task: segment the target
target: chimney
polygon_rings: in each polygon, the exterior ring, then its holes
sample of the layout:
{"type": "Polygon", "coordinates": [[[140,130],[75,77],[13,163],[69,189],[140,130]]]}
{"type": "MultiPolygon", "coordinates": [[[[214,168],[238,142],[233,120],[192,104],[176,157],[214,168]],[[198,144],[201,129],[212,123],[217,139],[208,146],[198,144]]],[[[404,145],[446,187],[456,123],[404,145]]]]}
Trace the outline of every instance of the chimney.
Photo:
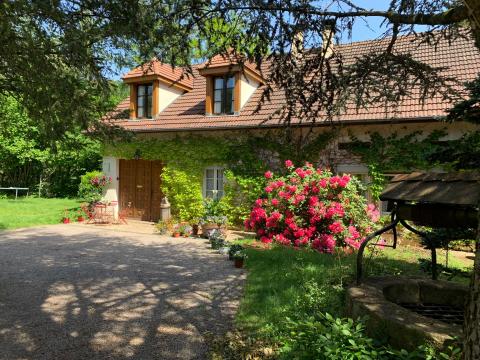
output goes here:
{"type": "Polygon", "coordinates": [[[291,49],[291,53],[295,58],[299,58],[302,56],[304,48],[304,35],[302,31],[296,31],[294,35],[292,40],[291,49]]]}
{"type": "Polygon", "coordinates": [[[333,20],[326,20],[324,24],[324,28],[322,32],[322,49],[325,58],[330,58],[333,54],[333,48],[335,36],[335,21],[333,20]]]}

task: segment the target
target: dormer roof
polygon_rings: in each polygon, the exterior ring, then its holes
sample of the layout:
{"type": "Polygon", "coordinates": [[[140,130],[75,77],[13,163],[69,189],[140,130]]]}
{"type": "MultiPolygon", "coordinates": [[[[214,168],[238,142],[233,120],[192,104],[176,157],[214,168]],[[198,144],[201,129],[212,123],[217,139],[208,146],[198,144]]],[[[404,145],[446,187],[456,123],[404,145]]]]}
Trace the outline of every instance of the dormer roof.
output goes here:
{"type": "Polygon", "coordinates": [[[216,55],[198,67],[199,74],[204,76],[222,73],[233,72],[242,70],[248,75],[252,76],[253,78],[261,83],[264,83],[261,72],[257,64],[236,53],[232,48],[226,53],[216,55]]]}
{"type": "Polygon", "coordinates": [[[124,82],[129,83],[148,80],[160,80],[170,85],[178,87],[188,91],[193,89],[193,77],[187,73],[185,69],[181,67],[173,67],[169,64],[165,64],[157,59],[154,59],[142,65],[137,67],[125,74],[122,78],[124,82]]]}

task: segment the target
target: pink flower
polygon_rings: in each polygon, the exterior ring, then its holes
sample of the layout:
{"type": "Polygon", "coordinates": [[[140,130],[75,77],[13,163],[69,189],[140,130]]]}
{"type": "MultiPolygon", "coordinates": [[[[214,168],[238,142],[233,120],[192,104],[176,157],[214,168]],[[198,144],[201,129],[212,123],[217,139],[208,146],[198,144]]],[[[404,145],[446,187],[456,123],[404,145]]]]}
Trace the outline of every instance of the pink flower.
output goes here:
{"type": "Polygon", "coordinates": [[[292,161],[290,160],[286,160],[285,162],[285,166],[288,168],[290,168],[294,166],[292,161]]]}
{"type": "Polygon", "coordinates": [[[321,179],[319,182],[319,186],[322,188],[326,188],[327,184],[327,180],[325,179],[321,179]]]}
{"type": "Polygon", "coordinates": [[[268,244],[272,242],[272,238],[266,237],[267,236],[262,236],[260,239],[262,243],[268,244]]]}
{"type": "Polygon", "coordinates": [[[279,200],[275,198],[274,197],[271,201],[271,205],[275,207],[277,207],[279,203],[279,200]]]}
{"type": "Polygon", "coordinates": [[[262,206],[262,202],[263,203],[262,199],[259,199],[255,200],[255,206],[259,207],[262,206]]]}
{"type": "Polygon", "coordinates": [[[352,239],[355,240],[359,238],[360,237],[360,233],[358,231],[355,227],[350,225],[348,228],[348,230],[350,234],[352,239]]]}
{"type": "Polygon", "coordinates": [[[270,171],[266,171],[264,175],[266,179],[271,179],[273,175],[274,174],[270,171]]]}
{"type": "Polygon", "coordinates": [[[271,186],[267,186],[266,188],[265,186],[265,192],[270,193],[274,190],[273,189],[271,186]]]}
{"type": "Polygon", "coordinates": [[[304,178],[305,178],[307,174],[306,174],[304,170],[300,168],[297,168],[295,171],[298,176],[303,179],[304,178]]]}
{"type": "Polygon", "coordinates": [[[293,185],[289,185],[288,187],[287,185],[287,190],[291,193],[295,193],[297,189],[297,187],[293,185]]]}
{"type": "Polygon", "coordinates": [[[383,238],[379,238],[381,239],[377,242],[377,246],[382,250],[385,248],[386,242],[383,238]]]}
{"type": "Polygon", "coordinates": [[[343,230],[343,226],[340,222],[336,221],[334,222],[328,226],[328,228],[332,233],[337,234],[342,232],[343,230]]]}
{"type": "Polygon", "coordinates": [[[344,187],[343,188],[347,186],[347,185],[350,181],[350,177],[347,175],[343,175],[340,179],[338,183],[340,187],[344,187]]]}
{"type": "Polygon", "coordinates": [[[311,196],[309,199],[309,205],[312,206],[317,206],[319,201],[318,197],[314,196],[311,196]]]}

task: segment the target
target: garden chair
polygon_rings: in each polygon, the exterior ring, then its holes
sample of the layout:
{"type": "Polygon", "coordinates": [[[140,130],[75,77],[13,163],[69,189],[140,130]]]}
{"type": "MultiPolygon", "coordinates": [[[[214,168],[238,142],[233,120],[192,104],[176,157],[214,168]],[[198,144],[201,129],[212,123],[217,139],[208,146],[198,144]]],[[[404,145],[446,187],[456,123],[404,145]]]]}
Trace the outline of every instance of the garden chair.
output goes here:
{"type": "Polygon", "coordinates": [[[126,208],[128,209],[123,209],[118,212],[118,223],[120,224],[122,223],[127,225],[128,223],[127,218],[129,213],[128,210],[130,209],[126,208]]]}
{"type": "Polygon", "coordinates": [[[89,224],[93,222],[95,222],[95,214],[94,212],[90,210],[90,208],[88,204],[82,204],[81,207],[82,211],[84,212],[87,217],[87,219],[86,223],[89,224]]]}

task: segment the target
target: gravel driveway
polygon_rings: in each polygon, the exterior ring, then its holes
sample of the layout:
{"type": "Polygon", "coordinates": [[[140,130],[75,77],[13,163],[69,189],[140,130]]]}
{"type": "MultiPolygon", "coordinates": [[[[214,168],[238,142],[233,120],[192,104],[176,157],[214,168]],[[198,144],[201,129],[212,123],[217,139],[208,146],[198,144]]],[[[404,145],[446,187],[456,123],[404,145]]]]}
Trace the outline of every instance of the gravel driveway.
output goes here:
{"type": "Polygon", "coordinates": [[[222,256],[211,251],[204,240],[192,239],[175,239],[156,235],[117,231],[78,225],[56,225],[0,233],[0,359],[83,359],[205,359],[206,346],[203,337],[206,332],[221,333],[231,327],[243,284],[244,272],[235,268],[222,256]]]}

